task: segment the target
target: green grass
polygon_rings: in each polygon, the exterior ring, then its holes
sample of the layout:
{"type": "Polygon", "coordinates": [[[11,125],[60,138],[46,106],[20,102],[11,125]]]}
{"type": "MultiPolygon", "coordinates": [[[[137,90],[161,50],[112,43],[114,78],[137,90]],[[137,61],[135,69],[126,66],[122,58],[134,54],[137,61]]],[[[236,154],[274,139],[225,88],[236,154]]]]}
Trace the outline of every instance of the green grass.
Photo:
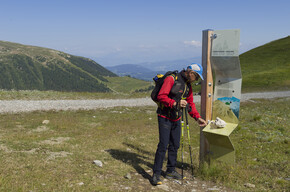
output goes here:
{"type": "Polygon", "coordinates": [[[110,93],[90,92],[85,92],[51,91],[27,90],[0,90],[0,100],[13,100],[17,99],[24,100],[40,100],[47,99],[51,100],[74,99],[72,100],[79,99],[126,99],[131,98],[150,97],[150,91],[138,92],[136,91],[142,89],[147,90],[151,85],[152,87],[152,82],[145,81],[128,77],[105,77],[110,81],[105,83],[109,87],[114,91],[110,93]]]}
{"type": "Polygon", "coordinates": [[[124,93],[126,94],[133,93],[137,90],[141,89],[145,89],[149,87],[151,85],[153,85],[153,83],[151,82],[141,80],[125,76],[123,77],[106,77],[106,78],[109,82],[106,83],[108,87],[120,93],[124,93]]]}
{"type": "Polygon", "coordinates": [[[142,153],[137,150],[144,148],[144,152],[152,141],[146,137],[153,133],[157,133],[154,125],[156,119],[148,120],[156,116],[151,108],[117,108],[94,111],[62,112],[39,112],[26,114],[10,115],[1,115],[0,126],[0,131],[1,135],[0,142],[0,162],[6,164],[0,168],[0,191],[27,191],[31,190],[44,191],[112,191],[120,188],[119,184],[116,187],[113,183],[130,184],[124,177],[127,172],[134,171],[136,172],[135,168],[139,171],[143,170],[142,166],[147,170],[151,168],[150,163],[152,159],[143,166],[142,153]],[[42,141],[52,140],[60,137],[70,139],[58,144],[52,145],[46,144],[42,141]],[[104,162],[104,168],[99,168],[91,163],[97,159],[104,162]],[[41,126],[47,126],[46,131],[41,132],[35,131],[41,126]],[[42,121],[46,119],[50,120],[49,125],[42,125],[42,121]],[[61,157],[52,158],[53,153],[57,154],[61,157]],[[81,182],[85,182],[82,187],[77,184],[81,182]],[[65,156],[60,155],[64,153],[69,155],[65,156]],[[140,153],[140,160],[137,159],[140,153]],[[36,151],[33,153],[28,153],[31,151],[36,151]],[[148,121],[144,125],[144,121],[148,121]]]}
{"type": "MultiPolygon", "coordinates": [[[[0,191],[125,191],[127,186],[132,191],[152,191],[152,186],[148,180],[152,173],[148,170],[152,170],[154,155],[158,141],[158,131],[155,107],[136,107],[132,108],[118,107],[119,108],[102,109],[87,111],[38,112],[17,114],[0,114],[0,165],[0,191]],[[102,169],[93,164],[93,160],[100,160],[104,163],[102,169]],[[127,173],[131,173],[132,179],[128,180],[124,177],[127,173]],[[43,120],[49,120],[49,124],[42,124],[43,120]],[[83,186],[78,184],[84,182],[83,186]]],[[[197,177],[206,180],[215,182],[238,191],[287,191],[290,182],[285,179],[289,177],[289,130],[290,98],[270,100],[255,100],[255,103],[241,103],[240,124],[230,137],[236,149],[236,164],[232,166],[214,163],[209,166],[205,165],[203,169],[198,169],[199,126],[190,118],[191,143],[193,150],[194,172],[197,177]],[[255,189],[245,188],[245,183],[255,184],[255,189]]],[[[190,160],[187,143],[185,139],[185,161],[186,174],[190,174],[189,165],[190,160]]],[[[180,169],[180,152],[177,165],[180,169]]],[[[180,191],[184,186],[178,185],[180,191]]]]}
{"type": "Polygon", "coordinates": [[[231,136],[231,138],[236,150],[236,164],[232,166],[215,163],[209,167],[206,163],[204,170],[200,170],[201,177],[205,179],[209,179],[219,183],[223,183],[230,187],[240,191],[286,191],[290,188],[289,177],[290,173],[289,164],[289,152],[290,132],[289,128],[290,120],[289,116],[290,112],[290,98],[282,98],[284,99],[262,100],[255,100],[255,103],[250,102],[241,104],[240,122],[238,127],[231,136]],[[255,189],[247,188],[243,185],[247,183],[251,183],[255,185],[255,189]]]}
{"type": "Polygon", "coordinates": [[[275,90],[290,90],[290,36],[284,38],[271,42],[259,47],[253,49],[247,52],[240,55],[240,60],[243,79],[242,88],[242,92],[253,92],[275,90]]]}

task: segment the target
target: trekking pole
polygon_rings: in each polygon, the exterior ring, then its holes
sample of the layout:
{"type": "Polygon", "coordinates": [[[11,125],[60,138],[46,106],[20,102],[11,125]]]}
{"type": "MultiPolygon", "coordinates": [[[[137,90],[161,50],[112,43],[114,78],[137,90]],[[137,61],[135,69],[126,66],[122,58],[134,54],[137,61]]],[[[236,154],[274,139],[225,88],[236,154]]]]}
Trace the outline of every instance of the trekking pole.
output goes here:
{"type": "Polygon", "coordinates": [[[190,138],[189,125],[188,120],[187,107],[185,107],[185,115],[186,119],[187,131],[188,138],[189,148],[190,154],[191,164],[192,178],[194,176],[193,171],[193,165],[192,154],[191,149],[190,138]]]}
{"type": "Polygon", "coordinates": [[[183,166],[184,153],[184,149],[183,145],[184,141],[184,108],[182,108],[181,124],[181,141],[182,153],[181,151],[182,159],[182,185],[183,183],[183,177],[184,179],[183,175],[183,171],[184,167],[183,168],[184,164],[183,166]]]}

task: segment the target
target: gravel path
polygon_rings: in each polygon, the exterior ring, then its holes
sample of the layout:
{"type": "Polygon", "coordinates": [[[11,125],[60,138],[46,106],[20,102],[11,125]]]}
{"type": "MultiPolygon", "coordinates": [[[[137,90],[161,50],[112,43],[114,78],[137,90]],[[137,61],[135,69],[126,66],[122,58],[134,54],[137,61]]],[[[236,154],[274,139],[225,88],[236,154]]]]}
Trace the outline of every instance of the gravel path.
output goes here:
{"type": "MultiPolygon", "coordinates": [[[[81,110],[79,109],[87,110],[100,108],[104,108],[122,106],[132,107],[135,106],[153,106],[156,104],[149,98],[140,98],[136,99],[110,99],[88,100],[41,100],[37,101],[33,100],[0,100],[0,113],[11,113],[28,112],[42,110],[40,111],[57,110],[55,111],[62,110],[81,110]]],[[[286,97],[290,97],[290,91],[283,91],[279,92],[274,92],[254,93],[250,93],[242,94],[241,102],[255,98],[267,98],[286,97]]],[[[197,103],[200,102],[200,96],[195,96],[193,100],[197,103]]]]}

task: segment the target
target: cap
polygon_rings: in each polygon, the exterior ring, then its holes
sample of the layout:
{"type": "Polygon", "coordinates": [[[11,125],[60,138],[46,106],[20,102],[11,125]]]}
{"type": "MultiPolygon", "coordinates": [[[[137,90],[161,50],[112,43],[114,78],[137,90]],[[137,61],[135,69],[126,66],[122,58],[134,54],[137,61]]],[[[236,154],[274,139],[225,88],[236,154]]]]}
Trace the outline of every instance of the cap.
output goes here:
{"type": "Polygon", "coordinates": [[[192,70],[197,73],[202,80],[203,80],[203,75],[202,77],[203,70],[202,66],[200,64],[196,63],[193,63],[186,68],[192,70]]]}

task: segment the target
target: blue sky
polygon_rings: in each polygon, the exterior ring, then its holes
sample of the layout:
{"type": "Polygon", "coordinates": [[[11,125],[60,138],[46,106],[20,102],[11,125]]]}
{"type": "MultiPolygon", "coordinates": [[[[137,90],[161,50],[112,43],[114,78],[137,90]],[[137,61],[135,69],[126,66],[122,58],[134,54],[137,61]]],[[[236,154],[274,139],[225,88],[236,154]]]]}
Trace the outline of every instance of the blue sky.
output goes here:
{"type": "Polygon", "coordinates": [[[143,0],[56,0],[0,0],[0,40],[8,41],[50,48],[81,56],[88,57],[105,66],[127,63],[138,63],[181,59],[201,56],[202,30],[209,29],[219,30],[228,29],[240,29],[240,53],[274,40],[288,36],[290,32],[290,0],[265,1],[257,0],[245,0],[241,1],[229,0],[204,1],[190,0],[143,0]]]}

